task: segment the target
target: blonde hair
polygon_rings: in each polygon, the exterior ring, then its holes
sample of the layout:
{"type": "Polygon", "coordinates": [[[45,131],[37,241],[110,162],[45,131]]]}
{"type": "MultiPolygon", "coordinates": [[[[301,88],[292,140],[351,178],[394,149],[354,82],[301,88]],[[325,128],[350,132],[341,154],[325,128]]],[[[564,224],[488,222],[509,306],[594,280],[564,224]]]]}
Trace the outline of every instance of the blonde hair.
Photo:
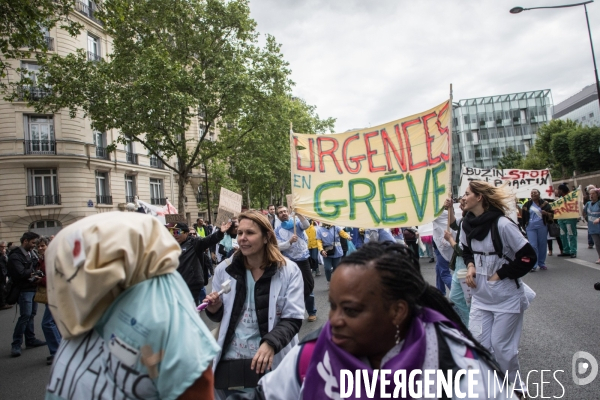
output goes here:
{"type": "MultiPolygon", "coordinates": [[[[275,233],[268,218],[258,211],[252,210],[251,211],[247,211],[238,215],[237,219],[240,223],[244,219],[249,219],[258,225],[263,235],[267,237],[267,242],[264,247],[263,260],[263,264],[260,269],[263,269],[276,262],[278,268],[283,267],[286,263],[285,259],[279,249],[275,233]]],[[[238,249],[235,254],[242,254],[240,250],[238,249]]]]}
{"type": "Polygon", "coordinates": [[[482,181],[472,181],[469,183],[469,187],[473,194],[482,195],[482,204],[485,211],[487,211],[491,205],[492,206],[500,210],[505,214],[509,212],[511,208],[509,204],[514,199],[514,195],[507,189],[507,185],[506,183],[498,187],[492,185],[492,184],[482,181]]]}

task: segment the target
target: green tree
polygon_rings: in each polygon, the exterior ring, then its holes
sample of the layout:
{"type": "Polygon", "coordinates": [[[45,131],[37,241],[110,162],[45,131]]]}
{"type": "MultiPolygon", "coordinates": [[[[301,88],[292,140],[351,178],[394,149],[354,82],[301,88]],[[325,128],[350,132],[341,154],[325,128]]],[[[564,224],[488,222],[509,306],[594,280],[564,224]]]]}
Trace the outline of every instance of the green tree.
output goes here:
{"type": "Polygon", "coordinates": [[[119,142],[134,141],[140,143],[177,175],[179,201],[178,210],[184,214],[184,192],[191,170],[217,156],[224,157],[224,144],[207,140],[207,134],[214,129],[215,122],[244,121],[240,129],[235,130],[236,140],[241,141],[267,119],[276,99],[289,90],[289,71],[280,51],[280,47],[271,36],[267,36],[264,46],[259,46],[255,23],[251,18],[247,0],[106,0],[97,15],[112,38],[113,52],[100,62],[89,62],[83,49],[63,58],[56,56],[43,65],[40,81],[53,87],[52,95],[34,103],[38,110],[67,108],[73,117],[79,108],[92,120],[92,128],[101,131],[116,129],[120,132],[119,142]],[[185,136],[199,119],[198,135],[185,136]]]}
{"type": "Polygon", "coordinates": [[[521,168],[523,160],[523,155],[512,147],[508,147],[505,152],[502,153],[502,157],[498,161],[498,169],[506,169],[521,168]]]}
{"type": "Polygon", "coordinates": [[[557,165],[557,161],[552,149],[552,139],[555,134],[562,132],[573,130],[579,126],[576,122],[569,120],[564,121],[557,119],[551,121],[540,128],[537,133],[537,138],[534,145],[534,149],[526,156],[525,163],[529,165],[539,165],[539,161],[544,168],[553,168],[557,165]]]}
{"type": "Polygon", "coordinates": [[[523,159],[520,165],[522,169],[532,169],[530,170],[539,169],[544,169],[548,168],[547,158],[535,145],[523,159]]]}
{"type": "Polygon", "coordinates": [[[554,133],[551,140],[551,153],[554,160],[554,170],[560,173],[561,177],[572,175],[575,167],[571,154],[569,146],[569,136],[574,130],[566,130],[554,133]]]}
{"type": "Polygon", "coordinates": [[[600,127],[580,127],[570,132],[568,137],[570,157],[573,161],[574,168],[580,173],[595,171],[600,169],[598,161],[600,158],[597,150],[600,148],[600,127]]]}
{"type": "Polygon", "coordinates": [[[47,56],[48,46],[44,36],[44,31],[50,30],[57,25],[73,36],[78,34],[83,25],[73,21],[68,18],[73,9],[75,2],[71,0],[8,0],[0,2],[0,90],[8,93],[8,99],[12,99],[14,94],[9,90],[16,88],[16,82],[9,81],[9,72],[12,68],[21,73],[20,68],[13,68],[11,60],[27,59],[32,57],[32,53],[35,53],[35,58],[39,61],[47,56]]]}

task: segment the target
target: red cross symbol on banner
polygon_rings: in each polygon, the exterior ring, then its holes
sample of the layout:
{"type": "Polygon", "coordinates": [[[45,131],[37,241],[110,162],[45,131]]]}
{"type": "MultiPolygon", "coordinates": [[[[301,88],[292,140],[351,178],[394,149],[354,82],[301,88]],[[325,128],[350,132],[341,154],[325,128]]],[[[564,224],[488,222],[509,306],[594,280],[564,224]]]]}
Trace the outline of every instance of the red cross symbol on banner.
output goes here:
{"type": "Polygon", "coordinates": [[[552,196],[554,193],[554,189],[552,185],[551,184],[545,192],[548,193],[549,196],[552,196]]]}

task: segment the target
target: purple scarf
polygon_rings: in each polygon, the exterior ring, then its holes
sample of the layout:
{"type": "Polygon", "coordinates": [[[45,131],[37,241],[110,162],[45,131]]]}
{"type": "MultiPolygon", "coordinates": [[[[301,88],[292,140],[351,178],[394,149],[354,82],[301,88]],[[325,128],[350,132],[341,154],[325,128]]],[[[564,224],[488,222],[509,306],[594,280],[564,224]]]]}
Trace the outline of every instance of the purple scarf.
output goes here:
{"type": "MultiPolygon", "coordinates": [[[[304,385],[304,399],[340,399],[340,369],[349,369],[353,376],[356,369],[365,369],[369,371],[369,377],[373,376],[373,369],[354,356],[348,353],[333,343],[330,325],[327,321],[316,343],[308,369],[304,385]]],[[[427,346],[425,332],[423,323],[444,322],[455,328],[457,326],[438,312],[428,308],[422,308],[421,313],[414,318],[407,334],[401,352],[380,367],[392,370],[392,374],[385,377],[392,382],[387,387],[387,393],[392,394],[394,389],[393,378],[393,372],[397,370],[406,370],[407,380],[411,370],[421,369],[424,361],[427,346]]],[[[380,399],[380,382],[378,377],[374,399],[380,399]]],[[[367,398],[364,382],[361,378],[361,398],[367,398]]],[[[356,399],[354,390],[350,399],[356,399]]]]}

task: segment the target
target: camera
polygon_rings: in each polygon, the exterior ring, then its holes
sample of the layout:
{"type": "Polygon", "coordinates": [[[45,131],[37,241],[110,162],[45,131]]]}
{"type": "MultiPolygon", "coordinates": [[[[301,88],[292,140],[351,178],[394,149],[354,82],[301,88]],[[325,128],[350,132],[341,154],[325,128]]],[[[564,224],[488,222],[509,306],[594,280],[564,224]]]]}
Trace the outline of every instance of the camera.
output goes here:
{"type": "Polygon", "coordinates": [[[36,280],[36,278],[42,278],[46,275],[41,270],[37,270],[33,272],[33,276],[28,279],[28,280],[32,282],[36,280]]]}

